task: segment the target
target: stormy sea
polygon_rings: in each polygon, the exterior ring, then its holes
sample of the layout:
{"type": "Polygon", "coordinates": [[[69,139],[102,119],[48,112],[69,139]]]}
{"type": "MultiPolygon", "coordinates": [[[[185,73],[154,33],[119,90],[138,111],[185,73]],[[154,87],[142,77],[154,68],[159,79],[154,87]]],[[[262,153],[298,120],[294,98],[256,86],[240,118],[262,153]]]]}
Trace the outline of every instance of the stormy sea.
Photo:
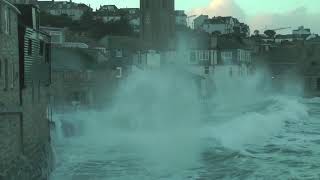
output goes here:
{"type": "Polygon", "coordinates": [[[320,179],[320,98],[307,99],[302,97],[302,91],[298,84],[292,83],[285,84],[281,91],[275,91],[271,86],[271,82],[265,78],[266,74],[262,73],[253,76],[231,77],[221,74],[212,78],[214,85],[211,90],[213,95],[205,102],[200,101],[196,85],[189,79],[172,72],[140,72],[127,79],[116,94],[112,105],[99,110],[80,110],[54,114],[56,127],[52,134],[52,138],[55,155],[55,169],[49,180],[167,180],[262,179],[320,179]]]}

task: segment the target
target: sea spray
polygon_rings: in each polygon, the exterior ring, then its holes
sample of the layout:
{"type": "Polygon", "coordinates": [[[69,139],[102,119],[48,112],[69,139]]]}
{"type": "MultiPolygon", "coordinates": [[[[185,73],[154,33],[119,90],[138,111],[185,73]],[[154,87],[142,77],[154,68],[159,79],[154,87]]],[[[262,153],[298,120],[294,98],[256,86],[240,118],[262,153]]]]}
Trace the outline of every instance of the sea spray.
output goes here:
{"type": "Polygon", "coordinates": [[[60,163],[53,175],[53,179],[91,178],[100,179],[126,179],[134,177],[136,179],[180,179],[175,177],[183,172],[201,168],[204,164],[204,153],[222,147],[231,151],[242,151],[252,145],[262,145],[283,132],[287,122],[298,121],[308,117],[307,108],[299,102],[297,97],[272,92],[266,80],[261,86],[261,80],[265,76],[258,73],[251,77],[245,76],[232,78],[218,74],[212,77],[215,83],[214,95],[210,101],[208,114],[203,114],[203,106],[199,100],[199,92],[192,76],[181,74],[171,70],[143,71],[132,74],[120,87],[114,97],[112,106],[100,111],[84,111],[62,115],[78,127],[74,137],[58,139],[57,146],[61,146],[59,158],[60,163]]]}

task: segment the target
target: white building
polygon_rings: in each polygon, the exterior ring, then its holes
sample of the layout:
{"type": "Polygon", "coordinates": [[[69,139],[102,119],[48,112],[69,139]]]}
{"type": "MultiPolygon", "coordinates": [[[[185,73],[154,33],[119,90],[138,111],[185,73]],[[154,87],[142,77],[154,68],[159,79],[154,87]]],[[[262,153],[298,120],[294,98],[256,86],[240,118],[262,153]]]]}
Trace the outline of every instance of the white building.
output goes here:
{"type": "Polygon", "coordinates": [[[250,30],[249,26],[244,23],[240,23],[237,19],[230,16],[226,17],[214,17],[209,19],[208,16],[201,15],[194,20],[194,26],[196,30],[198,30],[206,32],[210,34],[214,33],[221,34],[225,34],[238,33],[246,37],[250,36],[250,30]]]}
{"type": "Polygon", "coordinates": [[[190,51],[189,61],[188,64],[194,66],[193,69],[198,69],[198,71],[203,73],[204,75],[208,74],[212,74],[218,70],[232,76],[235,75],[239,76],[246,75],[250,73],[250,66],[252,63],[252,52],[246,44],[241,44],[238,40],[231,38],[221,38],[212,36],[210,42],[211,40],[211,45],[206,48],[204,47],[195,49],[190,51]]]}

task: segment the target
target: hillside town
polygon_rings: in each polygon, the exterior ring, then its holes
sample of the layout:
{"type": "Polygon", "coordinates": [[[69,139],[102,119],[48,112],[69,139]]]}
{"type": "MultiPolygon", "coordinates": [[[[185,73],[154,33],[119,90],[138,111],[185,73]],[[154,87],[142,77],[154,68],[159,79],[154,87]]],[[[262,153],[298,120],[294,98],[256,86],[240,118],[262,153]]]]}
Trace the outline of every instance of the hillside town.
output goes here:
{"type": "Polygon", "coordinates": [[[19,179],[42,180],[47,179],[54,166],[50,130],[54,125],[51,114],[73,111],[77,109],[96,109],[110,105],[120,83],[133,72],[174,66],[189,74],[198,85],[200,98],[205,100],[210,93],[204,90],[209,76],[221,71],[231,77],[254,75],[256,69],[262,66],[270,70],[270,77],[276,88],[281,88],[282,82],[289,76],[297,75],[303,80],[305,97],[320,96],[320,37],[307,27],[280,27],[276,29],[253,30],[244,22],[240,22],[236,17],[226,16],[211,17],[199,14],[194,19],[184,11],[174,9],[174,0],[162,2],[145,0],[140,0],[140,8],[119,8],[115,5],[105,4],[94,10],[90,5],[71,1],[0,0],[0,180],[19,179]],[[284,30],[291,31],[291,34],[280,34],[284,30]]]}

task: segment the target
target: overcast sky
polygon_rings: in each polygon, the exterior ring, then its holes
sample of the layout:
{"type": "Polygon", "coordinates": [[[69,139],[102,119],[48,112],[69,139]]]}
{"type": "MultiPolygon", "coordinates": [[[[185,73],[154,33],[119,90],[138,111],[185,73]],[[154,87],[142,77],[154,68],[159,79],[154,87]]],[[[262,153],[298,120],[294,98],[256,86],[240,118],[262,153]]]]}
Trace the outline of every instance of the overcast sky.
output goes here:
{"type": "MultiPolygon", "coordinates": [[[[305,25],[306,27],[311,28],[313,32],[320,33],[320,0],[176,0],[176,9],[186,10],[189,15],[209,14],[211,16],[215,16],[222,15],[220,16],[232,15],[249,24],[252,30],[256,29],[288,27],[296,28],[301,25],[305,25]]],[[[139,7],[139,0],[72,0],[75,2],[81,2],[92,5],[91,7],[95,8],[102,4],[114,4],[120,7],[139,7]]]]}

